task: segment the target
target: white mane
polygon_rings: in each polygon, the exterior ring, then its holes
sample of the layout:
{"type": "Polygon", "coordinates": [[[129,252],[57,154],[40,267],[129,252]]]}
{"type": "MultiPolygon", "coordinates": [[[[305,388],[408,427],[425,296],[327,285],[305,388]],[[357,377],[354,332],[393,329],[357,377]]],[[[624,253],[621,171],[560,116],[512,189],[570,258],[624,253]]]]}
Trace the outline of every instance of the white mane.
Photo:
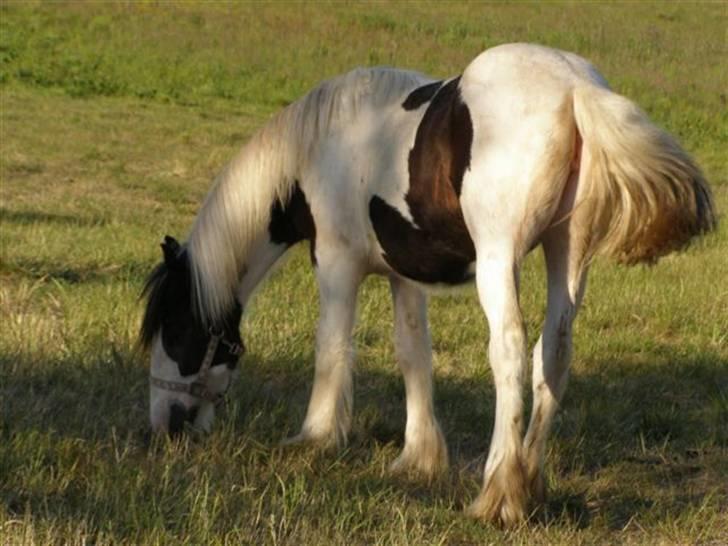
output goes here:
{"type": "Polygon", "coordinates": [[[307,168],[307,163],[322,140],[333,131],[351,121],[365,107],[381,107],[401,97],[406,92],[428,80],[423,74],[380,67],[356,69],[346,74],[324,82],[276,115],[258,131],[217,177],[193,225],[187,244],[191,266],[194,297],[200,317],[205,323],[219,320],[231,306],[240,278],[241,270],[253,244],[269,224],[271,208],[276,200],[286,202],[296,181],[307,168]]]}

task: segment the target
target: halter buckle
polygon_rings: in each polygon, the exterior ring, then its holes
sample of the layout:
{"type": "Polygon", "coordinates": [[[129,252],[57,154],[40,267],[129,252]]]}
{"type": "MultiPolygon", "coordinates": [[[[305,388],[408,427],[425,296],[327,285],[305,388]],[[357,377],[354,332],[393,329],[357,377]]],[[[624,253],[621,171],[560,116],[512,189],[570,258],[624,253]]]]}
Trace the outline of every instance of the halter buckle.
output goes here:
{"type": "Polygon", "coordinates": [[[207,399],[211,394],[206,385],[203,383],[196,381],[190,384],[189,383],[188,393],[193,396],[202,399],[207,399]]]}
{"type": "Polygon", "coordinates": [[[241,344],[229,342],[224,339],[220,341],[227,347],[229,353],[234,356],[239,357],[244,354],[245,350],[244,346],[241,344]]]}
{"type": "Polygon", "coordinates": [[[200,399],[208,401],[212,403],[216,406],[220,404],[223,400],[228,389],[219,393],[212,393],[205,384],[198,381],[189,384],[188,393],[191,395],[200,399]]]}

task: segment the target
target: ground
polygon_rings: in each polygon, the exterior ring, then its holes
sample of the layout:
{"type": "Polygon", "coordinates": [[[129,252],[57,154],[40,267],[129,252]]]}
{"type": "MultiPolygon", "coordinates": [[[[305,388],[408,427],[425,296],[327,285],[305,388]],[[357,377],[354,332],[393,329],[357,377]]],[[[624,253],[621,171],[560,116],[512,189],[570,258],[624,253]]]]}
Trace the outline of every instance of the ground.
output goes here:
{"type": "MultiPolygon", "coordinates": [[[[435,355],[436,405],[450,448],[452,471],[432,485],[388,475],[387,467],[401,448],[404,430],[404,390],[393,356],[391,305],[385,280],[368,278],[359,297],[354,429],[348,449],[335,454],[277,447],[301,422],[311,384],[317,301],[306,249],[300,248],[259,293],[241,328],[249,351],[224,413],[210,436],[192,435],[179,442],[149,437],[147,421],[147,357],[134,347],[142,309],[138,297],[143,281],[161,255],[158,244],[165,232],[183,238],[214,174],[268,117],[321,80],[359,65],[387,64],[417,69],[441,77],[456,75],[482,49],[508,41],[534,41],[578,52],[597,64],[615,89],[637,101],[655,121],[677,135],[705,169],[720,211],[728,209],[728,110],[724,4],[348,4],[44,4],[3,2],[0,14],[0,543],[482,544],[722,544],[728,536],[728,240],[727,226],[654,267],[627,269],[598,260],[592,270],[584,307],[576,323],[574,372],[548,449],[547,476],[551,492],[545,517],[508,532],[465,518],[462,510],[478,491],[493,418],[494,396],[486,355],[487,327],[472,287],[432,297],[430,309],[435,355]]],[[[538,336],[545,301],[542,259],[536,250],[525,265],[522,301],[531,344],[538,336]]]]}

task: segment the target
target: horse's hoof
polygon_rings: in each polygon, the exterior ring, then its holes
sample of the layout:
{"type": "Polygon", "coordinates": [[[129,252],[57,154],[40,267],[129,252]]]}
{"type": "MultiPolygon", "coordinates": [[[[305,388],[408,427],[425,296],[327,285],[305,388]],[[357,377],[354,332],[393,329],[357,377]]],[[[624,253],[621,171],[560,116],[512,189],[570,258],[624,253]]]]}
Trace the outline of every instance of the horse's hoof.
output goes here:
{"type": "Polygon", "coordinates": [[[537,507],[543,506],[546,502],[547,498],[547,493],[545,480],[541,472],[539,472],[528,477],[528,490],[530,494],[530,501],[532,506],[537,507]]]}
{"type": "Polygon", "coordinates": [[[314,435],[307,431],[303,431],[295,435],[284,439],[280,443],[280,447],[304,446],[313,447],[320,450],[329,450],[337,447],[336,436],[332,434],[324,435],[314,435]]]}
{"type": "Polygon", "coordinates": [[[429,425],[420,428],[420,434],[412,435],[406,439],[405,446],[401,454],[388,466],[391,474],[407,474],[412,473],[431,481],[446,471],[449,465],[447,446],[442,432],[434,417],[429,425]]]}
{"type": "Polygon", "coordinates": [[[504,495],[481,494],[465,510],[466,516],[491,523],[504,528],[513,528],[523,523],[526,519],[525,505],[509,502],[504,495]]]}
{"type": "Polygon", "coordinates": [[[287,447],[296,445],[300,445],[311,441],[307,436],[302,433],[300,433],[293,436],[287,437],[280,441],[279,445],[282,447],[287,447]]]}
{"type": "Polygon", "coordinates": [[[514,527],[524,522],[527,518],[527,508],[529,496],[525,481],[525,473],[519,461],[503,461],[488,478],[485,486],[478,496],[466,510],[468,516],[500,525],[504,527],[514,527]]]}
{"type": "Polygon", "coordinates": [[[388,467],[389,473],[393,475],[409,475],[411,474],[430,482],[447,471],[448,465],[447,449],[429,453],[420,453],[404,452],[397,457],[388,467]]]}

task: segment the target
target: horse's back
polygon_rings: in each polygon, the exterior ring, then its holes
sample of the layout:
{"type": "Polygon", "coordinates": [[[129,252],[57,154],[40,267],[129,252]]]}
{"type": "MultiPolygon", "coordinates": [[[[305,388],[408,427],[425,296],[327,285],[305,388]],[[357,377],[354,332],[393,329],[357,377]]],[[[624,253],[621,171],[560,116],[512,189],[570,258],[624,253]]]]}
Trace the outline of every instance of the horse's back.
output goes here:
{"type": "Polygon", "coordinates": [[[535,86],[535,90],[542,91],[552,85],[570,85],[579,80],[587,80],[598,86],[607,86],[606,80],[589,61],[573,53],[535,44],[519,43],[501,45],[485,50],[469,63],[463,73],[463,82],[468,84],[478,82],[490,85],[501,81],[511,85],[535,86]]]}
{"type": "Polygon", "coordinates": [[[586,60],[574,54],[532,44],[515,43],[502,45],[486,50],[475,58],[464,70],[460,84],[463,100],[467,104],[476,123],[499,139],[507,138],[510,130],[515,130],[526,124],[530,125],[528,131],[533,135],[532,125],[542,120],[546,124],[545,131],[553,123],[554,115],[560,116],[565,102],[571,101],[571,95],[575,86],[586,83],[606,88],[606,82],[593,65],[586,60]]]}

